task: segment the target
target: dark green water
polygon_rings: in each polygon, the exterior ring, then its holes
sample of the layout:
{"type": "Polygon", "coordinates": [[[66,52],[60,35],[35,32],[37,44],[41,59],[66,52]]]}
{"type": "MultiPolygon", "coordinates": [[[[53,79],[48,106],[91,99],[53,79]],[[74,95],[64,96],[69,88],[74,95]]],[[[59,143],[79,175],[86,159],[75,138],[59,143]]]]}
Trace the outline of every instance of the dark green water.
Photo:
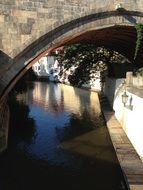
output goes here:
{"type": "Polygon", "coordinates": [[[97,104],[97,100],[94,92],[90,92],[68,86],[58,84],[39,82],[35,82],[33,83],[27,83],[26,91],[17,93],[16,96],[16,100],[12,99],[9,104],[10,104],[11,115],[9,135],[9,145],[7,151],[0,156],[0,190],[56,190],[60,189],[67,190],[123,190],[127,189],[126,185],[113,148],[108,132],[101,115],[97,104]],[[97,139],[91,150],[89,150],[90,146],[82,146],[80,151],[63,149],[61,144],[77,137],[81,137],[91,132],[92,131],[96,131],[95,137],[97,139]],[[97,155],[92,156],[92,150],[97,148],[97,155]]]}

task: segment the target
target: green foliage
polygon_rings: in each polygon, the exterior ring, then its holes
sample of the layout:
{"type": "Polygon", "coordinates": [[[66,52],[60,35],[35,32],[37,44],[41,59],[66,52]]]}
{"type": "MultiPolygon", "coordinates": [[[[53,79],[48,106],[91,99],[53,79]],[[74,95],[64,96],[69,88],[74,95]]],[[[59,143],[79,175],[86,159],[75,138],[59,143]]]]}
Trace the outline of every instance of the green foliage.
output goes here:
{"type": "MultiPolygon", "coordinates": [[[[90,80],[92,76],[93,78],[94,72],[92,71],[107,70],[107,67],[102,63],[101,62],[97,64],[98,60],[97,52],[97,48],[95,45],[89,44],[74,44],[76,45],[65,46],[64,50],[60,53],[59,57],[59,61],[63,67],[64,68],[61,72],[61,76],[64,75],[66,79],[66,71],[64,70],[70,70],[74,65],[75,69],[72,74],[71,73],[68,77],[69,82],[73,85],[76,86],[80,86],[84,83],[88,83],[90,80]]],[[[101,52],[98,52],[98,54],[101,54],[101,52]]]]}
{"type": "Polygon", "coordinates": [[[140,68],[137,70],[136,70],[135,74],[141,76],[143,76],[143,67],[141,68],[140,68]]]}
{"type": "Polygon", "coordinates": [[[137,33],[136,47],[135,48],[134,60],[136,60],[139,50],[141,46],[141,44],[143,37],[143,24],[141,23],[137,23],[135,26],[137,33]]]}
{"type": "Polygon", "coordinates": [[[110,72],[110,76],[114,77],[115,75],[115,70],[111,67],[116,67],[116,64],[125,64],[130,62],[125,58],[125,57],[118,53],[109,49],[107,49],[103,47],[96,47],[95,45],[91,44],[76,44],[72,45],[69,45],[64,47],[59,53],[57,58],[60,64],[61,68],[60,77],[61,75],[62,81],[69,81],[69,83],[75,86],[80,86],[83,84],[87,84],[91,83],[95,81],[97,76],[97,72],[100,73],[100,77],[101,85],[105,80],[105,76],[107,75],[108,71],[110,72]]]}

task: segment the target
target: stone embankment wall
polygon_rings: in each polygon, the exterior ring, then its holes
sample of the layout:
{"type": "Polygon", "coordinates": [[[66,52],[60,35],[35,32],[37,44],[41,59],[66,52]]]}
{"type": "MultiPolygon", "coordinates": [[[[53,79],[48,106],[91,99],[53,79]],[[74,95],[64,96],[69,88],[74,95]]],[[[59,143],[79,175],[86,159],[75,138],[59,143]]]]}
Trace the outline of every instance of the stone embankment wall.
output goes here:
{"type": "Polygon", "coordinates": [[[107,79],[104,90],[105,95],[107,96],[111,106],[112,106],[114,111],[115,111],[115,115],[118,120],[123,128],[127,135],[137,152],[139,156],[143,159],[143,140],[142,142],[143,136],[143,119],[142,115],[143,107],[143,88],[141,85],[142,79],[137,78],[119,79],[111,79],[107,78],[107,79]],[[125,105],[123,104],[122,97],[122,96],[126,90],[127,97],[127,101],[125,105]],[[131,80],[135,82],[131,84],[131,80]]]}

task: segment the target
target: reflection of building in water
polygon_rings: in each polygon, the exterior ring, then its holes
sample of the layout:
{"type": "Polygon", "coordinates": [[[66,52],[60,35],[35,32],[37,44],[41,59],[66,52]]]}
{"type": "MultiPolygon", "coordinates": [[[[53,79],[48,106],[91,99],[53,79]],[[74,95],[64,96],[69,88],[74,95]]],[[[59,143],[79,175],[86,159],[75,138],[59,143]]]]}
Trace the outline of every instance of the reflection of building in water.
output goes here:
{"type": "MultiPolygon", "coordinates": [[[[96,115],[97,116],[99,114],[100,110],[97,93],[95,92],[90,92],[86,90],[75,88],[67,85],[50,83],[34,82],[34,88],[28,91],[25,95],[25,101],[28,101],[28,99],[34,104],[40,106],[46,110],[56,114],[59,113],[63,112],[63,110],[72,110],[73,113],[77,113],[81,114],[81,112],[83,109],[83,107],[88,109],[91,110],[92,114],[96,115]]],[[[23,94],[19,94],[17,97],[18,100],[23,99],[23,94]]]]}
{"type": "Polygon", "coordinates": [[[90,107],[91,113],[94,109],[95,113],[93,114],[96,114],[98,117],[101,113],[100,104],[99,102],[98,93],[94,92],[91,92],[90,95],[90,107]]]}
{"type": "Polygon", "coordinates": [[[32,68],[34,72],[38,78],[43,78],[47,79],[46,78],[50,80],[51,81],[58,81],[58,78],[60,77],[58,77],[60,70],[59,64],[57,60],[56,60],[54,56],[45,56],[41,58],[32,66],[32,68]]]}
{"type": "Polygon", "coordinates": [[[34,90],[32,92],[32,100],[34,104],[39,105],[45,109],[46,110],[55,113],[59,113],[63,111],[63,102],[62,93],[60,89],[60,88],[56,87],[58,86],[54,84],[49,84],[37,82],[36,81],[34,90]]]}
{"type": "Polygon", "coordinates": [[[61,88],[63,92],[64,100],[65,109],[67,109],[67,110],[72,108],[73,109],[72,111],[80,114],[82,109],[87,107],[87,109],[91,110],[92,113],[98,115],[100,115],[100,106],[99,102],[98,95],[96,92],[92,92],[85,90],[81,89],[66,85],[62,84],[61,83],[61,88]]]}
{"type": "Polygon", "coordinates": [[[76,112],[80,112],[80,107],[81,107],[79,95],[78,97],[75,93],[75,88],[67,85],[62,84],[60,85],[63,93],[64,101],[65,109],[68,110],[70,109],[68,108],[72,109],[73,113],[76,112]]]}

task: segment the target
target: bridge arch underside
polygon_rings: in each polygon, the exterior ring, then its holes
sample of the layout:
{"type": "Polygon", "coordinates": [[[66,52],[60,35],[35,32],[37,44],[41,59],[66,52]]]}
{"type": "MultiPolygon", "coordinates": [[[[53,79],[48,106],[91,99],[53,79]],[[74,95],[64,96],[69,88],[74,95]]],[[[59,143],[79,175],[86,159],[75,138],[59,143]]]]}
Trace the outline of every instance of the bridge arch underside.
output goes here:
{"type": "MultiPolygon", "coordinates": [[[[4,68],[4,71],[0,77],[0,92],[1,100],[7,95],[14,85],[24,74],[39,58],[43,56],[47,53],[57,48],[68,44],[79,43],[89,43],[94,44],[97,46],[104,46],[105,48],[109,48],[116,51],[120,53],[126,57],[132,62],[133,62],[136,40],[136,30],[134,26],[135,22],[142,20],[142,14],[132,15],[131,14],[127,16],[122,13],[118,15],[114,15],[114,16],[110,14],[97,19],[97,17],[94,18],[93,15],[88,17],[78,19],[67,23],[60,26],[56,28],[51,31],[47,31],[47,33],[37,39],[33,42],[26,45],[23,50],[16,55],[13,59],[8,56],[8,63],[9,61],[8,67],[4,68]],[[136,21],[134,21],[133,16],[136,16],[136,21]]],[[[143,57],[143,51],[141,47],[137,57],[137,62],[140,67],[143,63],[142,64],[143,57]]]]}

